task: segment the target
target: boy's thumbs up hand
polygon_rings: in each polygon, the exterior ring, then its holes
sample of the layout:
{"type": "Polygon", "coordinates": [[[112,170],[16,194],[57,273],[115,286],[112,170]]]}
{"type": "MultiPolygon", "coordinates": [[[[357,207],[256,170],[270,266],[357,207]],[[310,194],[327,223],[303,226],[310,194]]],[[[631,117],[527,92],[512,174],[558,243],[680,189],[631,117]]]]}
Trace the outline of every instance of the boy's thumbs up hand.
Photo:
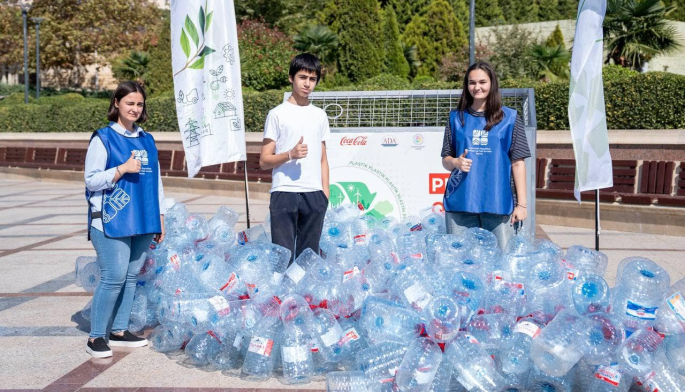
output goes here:
{"type": "Polygon", "coordinates": [[[471,159],[466,158],[468,151],[469,150],[465,149],[462,155],[457,158],[456,161],[456,167],[463,172],[469,172],[471,168],[472,163],[471,159]]]}
{"type": "Polygon", "coordinates": [[[291,159],[299,159],[304,158],[307,156],[308,150],[307,144],[302,143],[304,142],[303,137],[302,135],[300,139],[293,149],[290,150],[290,155],[291,159]]]}

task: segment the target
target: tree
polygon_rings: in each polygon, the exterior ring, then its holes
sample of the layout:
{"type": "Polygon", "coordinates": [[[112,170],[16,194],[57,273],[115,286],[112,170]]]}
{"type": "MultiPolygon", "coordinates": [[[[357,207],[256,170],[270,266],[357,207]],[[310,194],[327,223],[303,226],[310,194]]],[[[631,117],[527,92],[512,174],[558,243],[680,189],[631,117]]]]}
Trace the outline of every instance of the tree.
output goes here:
{"type": "Polygon", "coordinates": [[[302,30],[308,25],[311,25],[317,13],[321,11],[326,3],[325,1],[297,0],[241,0],[235,2],[236,17],[240,20],[260,20],[271,28],[275,27],[289,35],[293,35],[302,30]]]}
{"type": "Polygon", "coordinates": [[[672,0],[667,3],[669,5],[675,5],[677,8],[670,14],[669,15],[669,19],[676,21],[678,21],[685,22],[685,0],[672,0]]]}
{"type": "Polygon", "coordinates": [[[562,19],[559,13],[559,9],[558,0],[536,0],[538,7],[538,17],[540,21],[550,21],[562,19]]]}
{"type": "Polygon", "coordinates": [[[558,0],[558,8],[561,19],[576,19],[577,15],[578,7],[578,0],[558,0]]]}
{"type": "Polygon", "coordinates": [[[538,17],[539,9],[538,5],[535,1],[525,0],[516,0],[516,18],[518,23],[530,23],[537,22],[543,20],[538,17]]]}
{"type": "Polygon", "coordinates": [[[320,25],[309,25],[294,37],[294,48],[302,52],[307,52],[316,55],[324,65],[329,66],[334,65],[335,59],[335,51],[339,43],[337,35],[331,31],[328,27],[320,25]]]}
{"type": "Polygon", "coordinates": [[[678,39],[676,27],[667,22],[666,18],[675,10],[675,6],[665,6],[661,0],[609,0],[607,7],[606,16],[604,22],[604,40],[607,53],[606,63],[612,61],[617,64],[637,70],[641,70],[644,63],[656,56],[671,53],[681,48],[682,44],[678,39]]]}
{"type": "Polygon", "coordinates": [[[170,11],[165,11],[158,41],[156,46],[152,46],[149,50],[149,55],[150,59],[146,81],[146,91],[151,95],[155,95],[174,90],[171,61],[171,42],[170,19],[170,11]]]}
{"type": "Polygon", "coordinates": [[[353,82],[358,82],[380,74],[383,63],[383,55],[380,26],[380,8],[377,0],[335,0],[337,12],[334,16],[337,22],[339,42],[338,70],[353,82]]]}
{"type": "Polygon", "coordinates": [[[23,62],[22,19],[21,12],[19,7],[14,7],[0,6],[0,20],[4,21],[0,25],[0,64],[20,64],[23,62]]]}
{"type": "Polygon", "coordinates": [[[388,0],[385,6],[385,9],[392,8],[396,15],[400,32],[403,33],[406,27],[410,22],[414,16],[419,15],[432,0],[413,0],[409,1],[405,0],[388,0]]]}
{"type": "Polygon", "coordinates": [[[565,44],[563,35],[560,28],[559,24],[557,24],[555,29],[546,40],[546,45],[547,47],[551,47],[553,48],[559,46],[563,48],[565,48],[565,44]]]}
{"type": "Polygon", "coordinates": [[[455,15],[462,25],[462,29],[465,36],[468,36],[469,31],[469,0],[449,0],[452,7],[455,15]]]}
{"type": "Polygon", "coordinates": [[[113,67],[113,73],[115,78],[121,82],[128,80],[134,80],[145,86],[148,73],[150,58],[147,52],[132,50],[130,54],[114,62],[113,67]]]}
{"type": "MultiPolygon", "coordinates": [[[[156,43],[161,22],[161,12],[152,2],[142,1],[129,2],[102,0],[76,1],[71,0],[34,0],[30,16],[39,16],[46,19],[41,25],[41,64],[44,68],[59,67],[82,69],[86,65],[97,63],[106,63],[123,51],[136,50],[145,50],[147,45],[156,43]]],[[[21,40],[21,30],[17,34],[21,40]]]]}
{"type": "Polygon", "coordinates": [[[489,44],[488,47],[491,53],[490,62],[495,66],[498,75],[501,79],[520,78],[536,78],[538,74],[530,49],[535,42],[533,35],[529,30],[522,28],[518,25],[513,25],[509,27],[500,27],[493,29],[488,40],[489,44]]]}
{"type": "Polygon", "coordinates": [[[475,6],[476,12],[476,26],[481,27],[502,24],[504,21],[504,16],[502,10],[499,5],[498,0],[476,0],[475,6]]]}
{"type": "Polygon", "coordinates": [[[294,42],[278,29],[268,27],[265,23],[249,20],[245,20],[238,25],[238,39],[240,54],[242,85],[259,91],[269,89],[278,89],[289,85],[288,72],[289,63],[296,53],[292,46],[294,42]]]}
{"type": "Polygon", "coordinates": [[[388,7],[383,13],[382,33],[383,35],[383,48],[384,54],[383,71],[384,73],[396,75],[405,78],[408,76],[410,69],[401,46],[399,30],[394,10],[388,7]]]}
{"type": "Polygon", "coordinates": [[[421,14],[415,16],[406,28],[403,37],[403,42],[409,46],[416,45],[418,57],[422,64],[418,70],[418,74],[433,76],[437,74],[438,66],[442,57],[448,53],[459,49],[467,44],[467,40],[463,33],[463,29],[452,8],[446,0],[433,0],[421,14]]]}
{"type": "Polygon", "coordinates": [[[538,78],[547,81],[553,81],[561,78],[568,79],[569,71],[569,63],[571,59],[571,54],[563,47],[559,45],[552,47],[545,45],[534,44],[531,49],[532,58],[533,58],[538,68],[538,78]]]}
{"type": "Polygon", "coordinates": [[[410,75],[415,76],[417,73],[417,71],[421,64],[417,54],[417,49],[415,45],[407,45],[403,42],[401,42],[402,52],[403,50],[403,55],[405,59],[409,65],[410,75]]]}

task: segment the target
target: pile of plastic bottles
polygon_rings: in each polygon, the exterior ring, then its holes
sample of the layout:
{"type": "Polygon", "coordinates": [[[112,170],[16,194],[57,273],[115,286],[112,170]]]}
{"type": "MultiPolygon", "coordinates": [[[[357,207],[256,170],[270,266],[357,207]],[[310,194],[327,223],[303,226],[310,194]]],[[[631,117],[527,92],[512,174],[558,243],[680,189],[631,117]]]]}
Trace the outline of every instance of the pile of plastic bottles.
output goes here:
{"type": "MultiPolygon", "coordinates": [[[[534,240],[524,233],[514,236],[501,252],[492,232],[472,228],[457,234],[445,234],[444,216],[429,209],[399,222],[392,218],[379,220],[350,205],[327,212],[318,254],[307,248],[289,267],[290,251],[269,242],[269,234],[262,225],[234,234],[238,214],[222,206],[209,222],[200,214],[190,214],[182,204],[174,204],[165,217],[167,240],[152,249],[139,277],[130,324],[131,332],[155,327],[149,338],[153,349],[178,360],[181,364],[258,381],[274,377],[286,384],[306,383],[325,378],[328,391],[626,391],[639,385],[646,391],[684,391],[685,383],[685,278],[671,285],[668,273],[653,261],[640,257],[627,257],[619,265],[614,289],[604,280],[608,259],[603,253],[574,245],[565,252],[549,240],[534,240]]],[[[96,286],[98,272],[82,261],[77,264],[77,278],[85,288],[96,286]]]]}

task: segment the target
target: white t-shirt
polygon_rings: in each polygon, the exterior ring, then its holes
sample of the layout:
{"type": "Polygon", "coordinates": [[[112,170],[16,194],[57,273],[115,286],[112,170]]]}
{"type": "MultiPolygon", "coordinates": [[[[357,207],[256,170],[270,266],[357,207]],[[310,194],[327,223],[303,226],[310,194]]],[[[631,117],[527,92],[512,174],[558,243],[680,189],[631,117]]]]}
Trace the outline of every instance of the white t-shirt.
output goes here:
{"type": "Polygon", "coordinates": [[[264,132],[264,139],[271,139],[276,142],[275,153],[277,154],[286,152],[294,147],[303,136],[303,144],[307,144],[308,152],[307,157],[300,159],[294,159],[274,168],[272,172],[272,186],[270,192],[280,191],[285,192],[306,192],[322,190],[322,175],[321,170],[322,142],[329,140],[330,132],[328,118],[324,110],[310,104],[306,106],[300,106],[286,101],[270,111],[267,117],[264,132]]]}

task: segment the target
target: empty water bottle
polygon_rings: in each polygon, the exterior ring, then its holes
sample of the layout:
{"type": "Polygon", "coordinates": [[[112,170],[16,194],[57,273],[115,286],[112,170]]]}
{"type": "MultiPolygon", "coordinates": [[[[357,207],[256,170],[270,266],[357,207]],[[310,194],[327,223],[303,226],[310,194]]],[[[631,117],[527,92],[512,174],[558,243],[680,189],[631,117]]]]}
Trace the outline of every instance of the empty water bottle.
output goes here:
{"type": "Polygon", "coordinates": [[[536,366],[549,375],[557,377],[562,377],[568,373],[571,369],[580,359],[582,355],[579,331],[583,324],[579,323],[580,317],[574,311],[568,310],[563,310],[550,322],[532,342],[530,355],[536,366]]]}
{"type": "Polygon", "coordinates": [[[384,343],[372,346],[358,352],[356,361],[358,369],[362,370],[369,381],[370,387],[374,390],[380,389],[386,386],[392,386],[397,369],[401,363],[408,348],[406,342],[402,344],[392,343],[384,343]]]}
{"type": "Polygon", "coordinates": [[[584,316],[581,323],[585,326],[580,331],[583,347],[584,360],[593,365],[597,365],[609,363],[614,359],[623,340],[625,335],[620,319],[612,315],[604,313],[592,313],[584,316]]]}
{"type": "Polygon", "coordinates": [[[662,302],[657,313],[654,326],[659,332],[670,335],[681,334],[685,334],[685,277],[672,285],[666,297],[662,302]]]}
{"type": "Polygon", "coordinates": [[[395,378],[395,382],[400,391],[428,391],[439,367],[442,357],[442,353],[436,342],[426,338],[418,338],[411,342],[397,371],[395,378]]]}
{"type": "Polygon", "coordinates": [[[314,366],[310,347],[311,341],[311,336],[304,329],[296,328],[286,328],[283,333],[283,339],[281,343],[281,354],[283,379],[286,384],[292,384],[309,383],[314,371],[314,366]]]}
{"type": "Polygon", "coordinates": [[[84,265],[78,273],[80,285],[86,292],[93,293],[99,284],[101,271],[99,265],[95,260],[84,265]]]}
{"type": "Polygon", "coordinates": [[[526,317],[517,322],[513,329],[512,339],[508,343],[502,350],[500,356],[500,366],[503,373],[510,374],[526,374],[532,368],[532,362],[530,356],[530,350],[533,339],[539,335],[544,326],[543,322],[533,317],[526,317]]]}
{"type": "Polygon", "coordinates": [[[323,357],[329,362],[337,362],[341,359],[342,349],[338,343],[340,342],[343,332],[342,328],[331,311],[327,309],[318,308],[313,311],[313,315],[312,332],[315,336],[319,349],[323,357]]]}
{"type": "Polygon", "coordinates": [[[365,302],[359,322],[360,326],[365,329],[367,335],[370,341],[376,344],[387,342],[405,344],[414,338],[419,336],[421,329],[421,319],[415,312],[381,297],[375,296],[370,296],[365,302]]]}
{"type": "Polygon", "coordinates": [[[274,357],[275,341],[277,334],[279,323],[275,323],[266,328],[259,328],[252,336],[249,341],[243,364],[241,377],[253,381],[262,381],[271,377],[274,365],[274,357]]]}
{"type": "Polygon", "coordinates": [[[326,374],[326,392],[365,392],[370,391],[366,381],[368,381],[363,371],[333,371],[326,374]]]}
{"type": "Polygon", "coordinates": [[[622,344],[619,349],[618,358],[618,362],[622,372],[626,374],[630,377],[643,377],[651,371],[654,365],[657,350],[661,344],[663,339],[660,335],[652,330],[639,329],[630,335],[622,344]]]}
{"type": "Polygon", "coordinates": [[[424,309],[426,320],[426,332],[430,338],[437,342],[444,343],[448,342],[455,338],[460,328],[460,317],[458,304],[451,298],[447,296],[435,296],[424,309]]]}
{"type": "Polygon", "coordinates": [[[457,380],[469,391],[499,391],[503,388],[505,383],[504,379],[496,370],[494,361],[490,356],[471,335],[461,332],[457,336],[453,342],[446,349],[445,354],[453,364],[457,380]]]}
{"type": "Polygon", "coordinates": [[[286,293],[292,293],[300,282],[305,276],[306,273],[314,263],[324,260],[311,249],[305,249],[287,269],[283,277],[282,284],[282,290],[286,293]]]}
{"type": "Polygon", "coordinates": [[[582,315],[589,313],[602,312],[606,312],[610,304],[610,292],[608,284],[601,276],[591,273],[582,275],[575,281],[572,290],[572,297],[576,311],[582,315]]]}

